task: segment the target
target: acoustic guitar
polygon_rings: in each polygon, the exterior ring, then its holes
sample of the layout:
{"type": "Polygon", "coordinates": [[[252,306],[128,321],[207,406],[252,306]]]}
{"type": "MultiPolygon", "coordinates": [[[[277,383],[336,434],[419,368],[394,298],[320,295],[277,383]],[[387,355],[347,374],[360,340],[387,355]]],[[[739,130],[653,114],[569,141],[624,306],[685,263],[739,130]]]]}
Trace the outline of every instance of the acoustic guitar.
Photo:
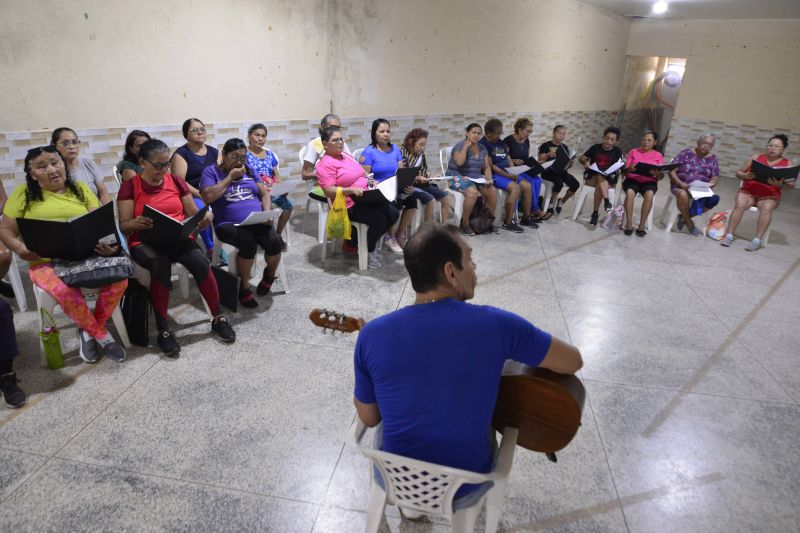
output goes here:
{"type": "MultiPolygon", "coordinates": [[[[585,400],[585,390],[582,383],[576,376],[559,374],[543,368],[535,368],[509,359],[504,366],[492,422],[493,427],[501,433],[505,427],[513,427],[519,430],[517,445],[533,451],[545,453],[551,461],[556,461],[555,452],[564,448],[571,442],[581,424],[581,415],[585,400]]],[[[314,309],[309,316],[312,322],[325,330],[352,332],[361,330],[366,323],[362,320],[329,310],[314,309]]]]}

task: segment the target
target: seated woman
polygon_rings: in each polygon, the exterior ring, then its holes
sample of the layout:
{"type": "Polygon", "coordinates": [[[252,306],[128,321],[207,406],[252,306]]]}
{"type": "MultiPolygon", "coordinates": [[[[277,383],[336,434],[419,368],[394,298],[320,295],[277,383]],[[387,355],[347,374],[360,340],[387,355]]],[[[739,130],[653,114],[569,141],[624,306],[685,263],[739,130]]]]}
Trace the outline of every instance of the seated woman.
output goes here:
{"type": "Polygon", "coordinates": [[[125,152],[122,160],[117,165],[117,171],[120,173],[121,181],[126,181],[130,179],[135,175],[141,173],[143,169],[139,164],[139,148],[144,142],[151,139],[149,134],[141,130],[133,130],[128,134],[125,144],[125,152]]]}
{"type": "MultiPolygon", "coordinates": [[[[178,243],[174,251],[169,253],[156,249],[139,241],[138,231],[152,228],[153,220],[142,215],[144,206],[148,205],[179,221],[195,214],[198,210],[188,186],[183,179],[169,173],[171,162],[169,147],[161,140],[151,139],[140,146],[140,164],[144,169],[142,173],[123,183],[117,196],[120,226],[129,237],[131,259],[150,272],[150,283],[149,292],[158,331],[157,344],[166,355],[175,355],[181,350],[174,335],[168,328],[167,312],[171,282],[171,263],[177,262],[183,265],[193,276],[213,316],[211,328],[224,342],[233,343],[236,337],[235,333],[221,313],[218,288],[208,261],[193,239],[187,239],[178,243]]],[[[197,227],[207,227],[211,222],[212,217],[210,211],[197,227]]]]}
{"type": "MultiPolygon", "coordinates": [[[[13,288],[10,283],[3,281],[11,266],[12,262],[12,257],[11,252],[5,245],[1,239],[0,241],[0,295],[10,298],[14,298],[15,294],[13,288]]],[[[0,179],[0,215],[2,214],[7,198],[2,182],[0,179]]]]}
{"type": "Polygon", "coordinates": [[[11,408],[18,408],[24,405],[26,401],[26,394],[18,387],[16,375],[13,371],[13,360],[19,353],[13,319],[13,312],[9,303],[4,300],[0,299],[0,389],[6,405],[11,408]]]}
{"type": "Polygon", "coordinates": [[[731,214],[727,234],[721,243],[722,246],[730,246],[734,239],[734,233],[740,222],[744,211],[755,205],[759,211],[757,226],[757,235],[744,248],[748,251],[757,251],[762,245],[762,240],[771,222],[773,212],[780,202],[782,191],[782,187],[787,189],[795,186],[795,182],[769,178],[766,184],[755,180],[755,176],[751,170],[753,160],[771,167],[788,167],[793,165],[790,160],[783,157],[783,153],[788,145],[788,138],[782,134],[776,134],[769,139],[766,152],[754,156],[743,164],[736,174],[742,183],[737,195],[735,206],[731,214]]]}
{"type": "MultiPolygon", "coordinates": [[[[277,155],[264,147],[266,142],[267,134],[267,127],[259,123],[251,126],[248,131],[247,165],[255,171],[255,175],[261,179],[268,191],[273,184],[282,181],[278,169],[280,163],[277,155]]],[[[271,196],[271,203],[282,210],[277,227],[277,232],[282,251],[286,251],[287,247],[281,236],[286,225],[290,219],[294,204],[288,199],[288,193],[278,196],[271,196]]]]}
{"type": "MultiPolygon", "coordinates": [[[[520,118],[514,124],[514,133],[506,137],[503,141],[505,144],[513,166],[531,165],[530,146],[529,138],[533,130],[533,124],[531,120],[527,118],[520,118]]],[[[535,228],[538,226],[537,222],[551,218],[552,214],[543,212],[539,203],[539,198],[541,190],[542,177],[533,174],[533,170],[519,175],[519,179],[530,184],[532,190],[530,206],[530,215],[533,219],[532,224],[525,224],[535,228]]]]}
{"type": "Polygon", "coordinates": [[[501,140],[502,132],[502,123],[499,119],[491,118],[484,125],[484,137],[479,141],[488,151],[490,158],[495,186],[500,189],[506,190],[507,194],[506,201],[505,219],[501,227],[511,232],[522,233],[523,229],[516,224],[513,219],[515,213],[518,198],[522,195],[522,203],[523,213],[522,224],[527,226],[538,227],[531,217],[531,199],[532,189],[530,183],[521,179],[515,174],[509,173],[506,169],[512,166],[507,146],[501,140]]]}
{"type": "MultiPolygon", "coordinates": [[[[363,168],[348,154],[343,153],[344,140],[341,127],[329,126],[323,130],[321,137],[326,153],[316,165],[316,175],[320,186],[331,201],[336,197],[337,187],[341,187],[346,201],[348,216],[351,221],[363,223],[368,225],[367,243],[369,268],[382,268],[380,252],[376,250],[376,244],[381,237],[398,219],[399,213],[396,207],[388,201],[366,204],[358,204],[353,200],[360,197],[368,187],[368,181],[363,168]]],[[[359,236],[362,240],[363,246],[363,236],[359,236]]]]}
{"type": "Polygon", "coordinates": [[[86,184],[94,196],[99,199],[102,206],[110,202],[111,198],[107,190],[102,173],[96,164],[92,159],[79,156],[79,148],[81,143],[75,131],[66,127],[59,127],[52,132],[51,143],[59,152],[66,162],[67,168],[72,179],[77,182],[82,182],[86,184]]]}
{"type": "Polygon", "coordinates": [[[625,206],[626,226],[623,233],[629,236],[633,233],[632,224],[633,211],[635,195],[640,194],[643,198],[640,221],[635,233],[642,238],[646,235],[645,226],[647,218],[652,208],[654,195],[657,191],[657,181],[663,177],[663,172],[651,171],[651,175],[643,175],[632,172],[638,162],[656,165],[663,165],[663,155],[654,149],[658,134],[649,130],[643,134],[640,148],[634,148],[628,153],[623,171],[625,178],[623,182],[623,189],[625,193],[625,206]]]}
{"type": "MultiPolygon", "coordinates": [[[[126,352],[107,331],[106,323],[117,306],[128,284],[127,278],[102,287],[98,293],[94,312],[89,309],[80,288],[67,286],[56,274],[50,259],[44,258],[29,250],[19,238],[17,219],[23,218],[56,221],[65,221],[92,211],[100,206],[97,198],[85,183],[73,181],[64,158],[52,145],[28,150],[24,164],[27,183],[16,188],[6,203],[0,223],[0,239],[21,258],[30,262],[29,276],[34,285],[51,295],[58,303],[66,315],[77,325],[80,344],[79,356],[88,363],[96,363],[102,355],[118,363],[125,360],[126,352]]],[[[116,255],[120,250],[119,246],[110,246],[98,243],[94,251],[103,256],[116,255]]]]}
{"type": "MultiPolygon", "coordinates": [[[[485,207],[493,214],[496,206],[496,192],[492,182],[492,168],[487,149],[478,142],[482,132],[481,127],[475,123],[471,123],[466,128],[465,140],[459,141],[452,149],[447,171],[447,176],[456,176],[448,182],[451,188],[464,194],[464,203],[460,228],[465,235],[472,236],[476,235],[469,225],[470,216],[480,195],[484,198],[485,207]],[[471,179],[484,179],[485,183],[480,184],[476,183],[471,179]]],[[[494,233],[499,231],[493,228],[494,233]]]]}
{"type": "MultiPolygon", "coordinates": [[[[183,179],[188,186],[194,202],[199,209],[205,205],[202,200],[198,186],[203,170],[207,167],[218,163],[218,149],[206,144],[206,128],[203,122],[196,118],[189,118],[182,124],[182,133],[187,142],[176,150],[172,157],[172,175],[183,179]]],[[[214,245],[213,230],[209,227],[200,232],[208,257],[210,257],[214,245]]]]}
{"type": "Polygon", "coordinates": [[[247,153],[246,145],[240,138],[228,139],[223,147],[221,164],[208,167],[204,170],[199,185],[204,202],[210,205],[214,213],[214,225],[217,236],[221,241],[235,246],[239,251],[236,260],[237,275],[242,278],[242,285],[239,292],[239,300],[242,305],[249,308],[257,307],[258,303],[249,288],[250,273],[257,250],[258,244],[265,250],[266,266],[256,291],[259,296],[268,294],[275,279],[275,274],[281,258],[281,242],[272,223],[235,226],[243,222],[252,212],[272,210],[272,206],[268,192],[263,182],[249,165],[245,164],[247,153]]]}
{"type": "MultiPolygon", "coordinates": [[[[325,154],[325,150],[321,140],[321,136],[323,129],[329,126],[334,126],[341,127],[341,120],[337,115],[331,114],[327,114],[322,118],[318,130],[321,135],[313,139],[307,144],[303,159],[303,164],[301,174],[303,180],[310,181],[316,181],[315,167],[317,163],[325,154]]],[[[317,200],[325,202],[327,201],[321,188],[317,186],[310,191],[309,196],[317,200]]],[[[343,153],[348,154],[352,154],[347,144],[344,143],[343,153]]]]}
{"type": "MultiPolygon", "coordinates": [[[[420,168],[420,174],[415,181],[414,190],[415,197],[420,200],[424,207],[423,222],[431,224],[434,220],[434,199],[440,203],[442,218],[442,223],[446,223],[449,213],[449,194],[431,183],[429,171],[425,154],[425,150],[429,132],[421,128],[414,128],[407,134],[401,147],[401,153],[403,157],[403,163],[406,168],[420,168]]],[[[398,234],[405,236],[404,221],[401,216],[398,234]]]]}
{"type": "Polygon", "coordinates": [[[540,164],[554,159],[556,161],[542,174],[542,178],[552,182],[553,186],[548,214],[560,214],[564,204],[575,194],[580,187],[578,180],[571,175],[568,170],[572,163],[569,147],[563,142],[566,137],[566,127],[560,124],[555,126],[552,139],[540,145],[538,149],[538,157],[540,164]],[[560,192],[566,183],[568,190],[560,200],[557,199],[560,192]]]}
{"type": "MultiPolygon", "coordinates": [[[[389,121],[380,118],[373,121],[371,129],[371,144],[364,149],[360,157],[359,161],[367,174],[372,173],[375,181],[380,182],[396,175],[397,169],[404,167],[402,154],[399,148],[390,142],[391,131],[389,121]]],[[[403,210],[403,216],[407,219],[399,224],[407,227],[417,205],[413,188],[395,200],[396,207],[403,210]]],[[[395,234],[400,234],[399,228],[391,228],[384,238],[384,243],[392,252],[402,254],[402,246],[405,242],[405,234],[403,233],[401,241],[402,245],[395,240],[395,234]]]]}
{"type": "Polygon", "coordinates": [[[714,208],[719,202],[720,198],[717,194],[711,196],[693,200],[689,190],[691,183],[698,181],[706,182],[710,188],[714,188],[718,182],[720,169],[716,156],[711,154],[715,141],[714,135],[704,134],[698,138],[696,149],[688,148],[680,152],[671,162],[682,165],[669,173],[672,185],[671,189],[676,198],[677,207],[681,214],[678,219],[677,226],[680,232],[685,224],[690,235],[699,236],[703,234],[695,225],[691,218],[714,208]]]}
{"type": "Polygon", "coordinates": [[[586,152],[579,157],[579,161],[585,168],[584,179],[586,185],[594,187],[593,209],[590,220],[590,225],[597,225],[599,216],[598,211],[602,201],[607,212],[614,208],[608,198],[609,190],[609,184],[615,187],[619,175],[615,172],[608,176],[591,171],[589,167],[594,163],[599,170],[604,171],[622,158],[622,150],[616,146],[621,131],[615,127],[607,127],[603,133],[603,139],[602,143],[592,145],[586,152]]]}

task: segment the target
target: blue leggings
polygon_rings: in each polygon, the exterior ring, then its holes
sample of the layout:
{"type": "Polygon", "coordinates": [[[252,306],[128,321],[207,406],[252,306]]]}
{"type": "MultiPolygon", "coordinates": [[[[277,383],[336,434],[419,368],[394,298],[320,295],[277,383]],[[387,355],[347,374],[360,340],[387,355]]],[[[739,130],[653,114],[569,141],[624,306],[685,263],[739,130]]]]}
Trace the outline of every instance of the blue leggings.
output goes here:
{"type": "MultiPolygon", "coordinates": [[[[208,227],[200,231],[199,233],[207,250],[213,250],[214,246],[214,241],[213,230],[211,224],[208,227]]],[[[205,203],[201,199],[193,197],[195,203],[199,209],[205,206],[205,203]]]]}

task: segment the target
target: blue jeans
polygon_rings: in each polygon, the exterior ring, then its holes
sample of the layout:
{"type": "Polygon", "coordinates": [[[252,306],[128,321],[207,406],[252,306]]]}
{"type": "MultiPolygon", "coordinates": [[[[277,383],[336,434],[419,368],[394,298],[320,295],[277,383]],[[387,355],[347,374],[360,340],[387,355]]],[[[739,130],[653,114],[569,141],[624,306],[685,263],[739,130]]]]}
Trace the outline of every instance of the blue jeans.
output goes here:
{"type": "Polygon", "coordinates": [[[537,176],[532,176],[526,173],[519,174],[519,179],[526,181],[530,183],[532,188],[532,194],[531,207],[532,211],[539,211],[540,207],[538,204],[538,199],[540,195],[542,183],[541,177],[537,176]]]}

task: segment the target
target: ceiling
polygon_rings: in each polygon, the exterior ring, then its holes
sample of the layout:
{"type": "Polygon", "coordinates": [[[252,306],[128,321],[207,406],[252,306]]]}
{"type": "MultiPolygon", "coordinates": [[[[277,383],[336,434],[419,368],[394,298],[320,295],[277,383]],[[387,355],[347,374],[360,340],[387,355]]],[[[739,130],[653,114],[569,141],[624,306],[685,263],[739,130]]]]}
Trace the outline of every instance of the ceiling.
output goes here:
{"type": "Polygon", "coordinates": [[[633,17],[645,17],[657,19],[800,19],[800,0],[668,0],[669,8],[667,12],[661,15],[653,15],[651,9],[656,0],[578,0],[583,3],[604,9],[621,15],[633,17]]]}

